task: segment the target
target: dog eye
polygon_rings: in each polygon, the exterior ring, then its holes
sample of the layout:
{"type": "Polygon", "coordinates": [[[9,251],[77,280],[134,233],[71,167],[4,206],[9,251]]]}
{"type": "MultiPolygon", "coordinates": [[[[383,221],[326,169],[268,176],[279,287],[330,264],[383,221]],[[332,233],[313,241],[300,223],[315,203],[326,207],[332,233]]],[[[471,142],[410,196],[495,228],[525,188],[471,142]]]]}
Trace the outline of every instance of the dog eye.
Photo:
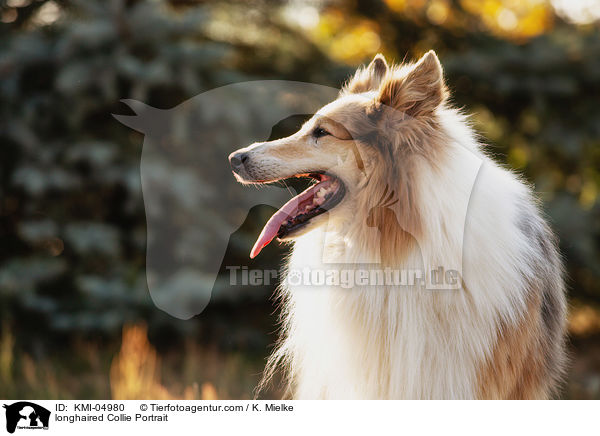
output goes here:
{"type": "Polygon", "coordinates": [[[322,128],[320,127],[314,129],[313,134],[314,137],[319,138],[325,136],[330,135],[330,133],[322,128]]]}

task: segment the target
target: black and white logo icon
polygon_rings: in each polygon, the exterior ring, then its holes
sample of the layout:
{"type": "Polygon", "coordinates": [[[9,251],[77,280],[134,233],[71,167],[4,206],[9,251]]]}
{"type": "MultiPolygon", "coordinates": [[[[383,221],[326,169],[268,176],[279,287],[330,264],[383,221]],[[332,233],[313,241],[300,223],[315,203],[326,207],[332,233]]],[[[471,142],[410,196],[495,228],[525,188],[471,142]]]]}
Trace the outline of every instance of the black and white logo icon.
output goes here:
{"type": "Polygon", "coordinates": [[[50,415],[50,411],[43,407],[31,402],[21,401],[23,402],[17,402],[10,405],[2,405],[6,410],[6,428],[9,433],[14,433],[16,429],[48,429],[50,415]]]}

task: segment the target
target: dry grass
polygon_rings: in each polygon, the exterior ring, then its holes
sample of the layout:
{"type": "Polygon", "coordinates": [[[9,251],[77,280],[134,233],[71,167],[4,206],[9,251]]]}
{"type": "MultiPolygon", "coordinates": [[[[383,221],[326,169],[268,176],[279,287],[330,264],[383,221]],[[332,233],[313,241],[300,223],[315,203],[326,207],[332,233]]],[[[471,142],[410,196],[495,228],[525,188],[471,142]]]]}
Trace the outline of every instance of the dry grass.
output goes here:
{"type": "Polygon", "coordinates": [[[208,382],[203,383],[199,390],[197,382],[185,387],[181,393],[171,391],[161,383],[161,362],[156,351],[149,342],[147,336],[147,329],[145,325],[124,326],[123,330],[121,350],[113,360],[110,369],[110,377],[111,395],[113,399],[120,400],[153,399],[159,400],[182,399],[188,400],[199,399],[209,400],[218,399],[218,395],[214,386],[208,382]]]}
{"type": "MultiPolygon", "coordinates": [[[[123,327],[121,344],[103,345],[89,341],[77,341],[71,346],[69,354],[62,352],[34,356],[18,348],[18,341],[8,325],[4,322],[0,336],[0,397],[27,399],[202,399],[249,399],[253,397],[264,363],[264,356],[251,356],[245,353],[232,351],[225,352],[214,346],[198,344],[191,340],[179,348],[172,348],[161,355],[150,342],[145,324],[138,324],[123,327]]],[[[565,391],[566,398],[600,398],[600,310],[584,305],[573,305],[569,322],[571,335],[573,356],[568,386],[565,391]]],[[[282,393],[275,390],[265,393],[265,398],[279,398],[282,393]]]]}
{"type": "Polygon", "coordinates": [[[124,326],[120,351],[113,359],[110,368],[110,382],[111,398],[120,400],[131,399],[183,399],[187,400],[198,399],[206,400],[223,399],[248,399],[253,397],[253,391],[259,380],[263,362],[251,359],[238,353],[223,353],[214,348],[206,346],[202,347],[189,341],[179,353],[169,353],[163,356],[159,355],[148,339],[146,326],[142,324],[124,326]]]}
{"type": "Polygon", "coordinates": [[[264,363],[263,356],[252,357],[239,352],[224,353],[215,347],[198,345],[190,341],[180,349],[172,349],[161,355],[149,341],[146,328],[143,324],[124,327],[120,345],[101,344],[90,341],[77,341],[69,347],[68,352],[63,351],[34,356],[18,347],[18,343],[8,325],[4,323],[0,337],[0,398],[38,399],[222,399],[249,399],[253,397],[264,363]]]}
{"type": "Polygon", "coordinates": [[[14,339],[8,323],[4,322],[2,328],[2,335],[0,339],[0,381],[2,384],[6,384],[10,383],[12,376],[14,339]]]}

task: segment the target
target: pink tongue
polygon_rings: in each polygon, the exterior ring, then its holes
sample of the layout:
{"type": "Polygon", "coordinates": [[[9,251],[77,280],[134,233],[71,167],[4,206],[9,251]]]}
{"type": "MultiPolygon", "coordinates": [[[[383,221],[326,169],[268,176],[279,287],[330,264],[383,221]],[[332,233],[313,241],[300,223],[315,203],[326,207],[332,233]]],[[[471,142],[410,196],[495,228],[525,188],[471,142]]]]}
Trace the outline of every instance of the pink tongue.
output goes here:
{"type": "Polygon", "coordinates": [[[313,186],[290,200],[269,219],[255,243],[250,253],[250,258],[255,258],[261,251],[265,247],[275,238],[282,223],[290,217],[295,215],[300,204],[307,199],[312,198],[317,189],[319,189],[323,186],[322,182],[313,186]]]}

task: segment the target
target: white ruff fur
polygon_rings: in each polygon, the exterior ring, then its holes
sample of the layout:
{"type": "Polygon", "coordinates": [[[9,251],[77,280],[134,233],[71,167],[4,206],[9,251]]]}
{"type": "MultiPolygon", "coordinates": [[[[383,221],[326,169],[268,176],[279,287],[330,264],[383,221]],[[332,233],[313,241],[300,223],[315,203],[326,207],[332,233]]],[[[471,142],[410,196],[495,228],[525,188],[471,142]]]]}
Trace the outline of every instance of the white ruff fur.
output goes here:
{"type": "MultiPolygon", "coordinates": [[[[501,322],[510,326],[520,322],[526,310],[527,268],[532,251],[518,230],[519,200],[532,203],[530,189],[508,170],[501,168],[483,153],[463,116],[451,109],[439,108],[438,115],[444,134],[449,138],[447,159],[438,171],[423,165],[415,182],[425,237],[419,241],[422,257],[415,251],[394,269],[419,268],[423,260],[426,270],[440,266],[450,268],[462,259],[463,289],[439,291],[404,287],[365,286],[348,289],[324,286],[290,286],[281,290],[284,301],[283,340],[271,359],[271,368],[282,363],[288,370],[295,398],[369,399],[468,399],[477,397],[477,371],[490,356],[498,339],[501,322]],[[462,162],[474,154],[483,162],[472,189],[462,162]],[[456,205],[465,201],[469,197],[467,214],[456,205]]],[[[376,263],[380,260],[372,236],[378,229],[365,226],[365,211],[352,210],[352,205],[342,204],[336,214],[336,221],[312,230],[296,239],[288,265],[289,270],[316,269],[331,270],[332,264],[376,263]]]]}

